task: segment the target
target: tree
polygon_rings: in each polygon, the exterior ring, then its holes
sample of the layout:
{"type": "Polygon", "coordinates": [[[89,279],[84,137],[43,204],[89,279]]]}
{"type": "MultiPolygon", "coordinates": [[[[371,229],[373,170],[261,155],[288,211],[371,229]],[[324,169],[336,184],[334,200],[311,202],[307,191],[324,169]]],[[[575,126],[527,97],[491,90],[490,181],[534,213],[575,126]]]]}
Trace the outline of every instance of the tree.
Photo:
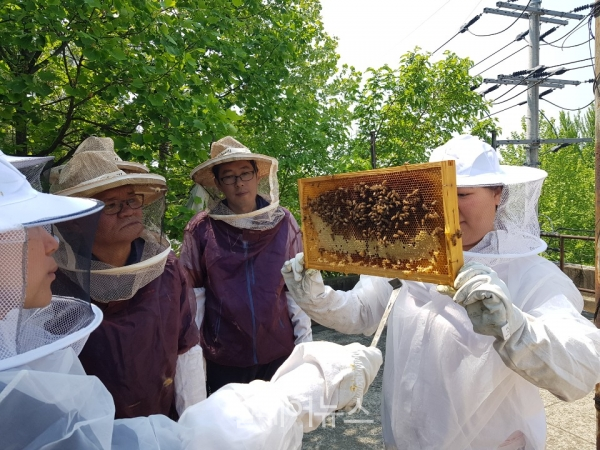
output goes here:
{"type": "MultiPolygon", "coordinates": [[[[191,182],[188,177],[190,169],[207,158],[210,142],[228,134],[237,134],[236,124],[247,115],[246,136],[258,136],[261,129],[252,127],[278,117],[292,118],[278,114],[286,110],[277,107],[279,99],[302,95],[314,104],[320,84],[309,85],[314,80],[327,80],[336,70],[335,43],[324,32],[319,18],[320,6],[317,0],[207,0],[203,1],[177,0],[149,1],[135,0],[21,0],[4,2],[0,8],[0,142],[5,153],[20,154],[56,155],[58,164],[68,158],[83,139],[92,134],[112,137],[122,157],[146,162],[168,178],[170,190],[166,229],[176,238],[190,214],[183,208],[191,182]]],[[[314,127],[309,119],[297,120],[308,130],[314,127]]],[[[290,143],[280,149],[290,152],[290,143]]]]}
{"type": "Polygon", "coordinates": [[[370,168],[369,137],[371,131],[375,131],[378,166],[384,167],[402,164],[406,162],[415,163],[427,161],[428,150],[443,144],[455,134],[468,132],[483,137],[496,127],[494,120],[486,117],[490,104],[470,88],[479,84],[479,79],[471,77],[468,72],[472,64],[468,58],[463,59],[450,52],[445,52],[445,59],[432,63],[428,53],[422,53],[418,49],[402,56],[398,68],[393,69],[386,65],[378,69],[369,69],[367,79],[358,99],[354,117],[357,131],[350,153],[349,164],[362,169],[370,168]]]}

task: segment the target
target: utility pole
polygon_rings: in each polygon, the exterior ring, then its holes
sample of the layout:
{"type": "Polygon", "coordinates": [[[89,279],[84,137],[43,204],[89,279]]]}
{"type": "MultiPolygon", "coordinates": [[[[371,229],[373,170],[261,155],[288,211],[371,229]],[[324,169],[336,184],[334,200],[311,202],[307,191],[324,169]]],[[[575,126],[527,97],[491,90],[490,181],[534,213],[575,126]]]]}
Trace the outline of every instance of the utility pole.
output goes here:
{"type": "MultiPolygon", "coordinates": [[[[536,167],[540,164],[538,159],[539,151],[539,85],[533,80],[528,80],[526,125],[527,131],[527,138],[532,140],[527,153],[526,164],[531,167],[536,167]]],[[[534,68],[539,66],[540,23],[540,16],[539,12],[542,0],[532,0],[530,4],[531,10],[529,17],[529,33],[530,43],[529,47],[530,65],[530,69],[534,68]]]]}
{"type": "MultiPolygon", "coordinates": [[[[526,123],[527,131],[525,140],[496,140],[497,145],[514,144],[526,144],[528,148],[526,159],[526,165],[533,167],[539,166],[539,148],[542,143],[568,143],[562,139],[542,140],[539,136],[539,87],[562,88],[566,85],[577,85],[581,82],[549,78],[553,75],[558,75],[567,71],[563,68],[548,72],[544,71],[545,67],[540,65],[540,22],[562,25],[567,25],[568,21],[554,18],[558,17],[582,20],[585,16],[577,14],[541,9],[542,0],[531,0],[528,7],[505,2],[497,2],[496,6],[503,9],[484,8],[484,13],[495,14],[529,20],[529,31],[517,36],[516,41],[520,40],[528,33],[530,42],[529,51],[529,69],[524,71],[516,72],[512,75],[499,75],[497,79],[483,79],[484,83],[511,85],[527,85],[527,106],[526,123]],[[508,11],[504,9],[511,9],[517,11],[508,11]]],[[[570,143],[579,142],[591,142],[590,137],[580,139],[569,139],[570,143]]],[[[555,30],[549,30],[545,36],[555,30]]]]}

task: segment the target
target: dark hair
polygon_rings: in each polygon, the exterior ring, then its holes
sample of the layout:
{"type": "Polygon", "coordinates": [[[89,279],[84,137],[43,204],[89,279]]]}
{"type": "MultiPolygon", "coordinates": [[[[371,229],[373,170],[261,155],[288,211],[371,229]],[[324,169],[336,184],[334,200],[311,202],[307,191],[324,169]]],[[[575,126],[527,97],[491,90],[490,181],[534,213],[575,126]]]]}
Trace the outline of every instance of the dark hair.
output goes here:
{"type": "MultiPolygon", "coordinates": [[[[211,169],[214,176],[218,183],[219,181],[219,172],[220,166],[223,164],[220,164],[213,166],[211,169]]],[[[255,161],[253,160],[249,160],[255,172],[258,172],[258,169],[255,161]]]]}

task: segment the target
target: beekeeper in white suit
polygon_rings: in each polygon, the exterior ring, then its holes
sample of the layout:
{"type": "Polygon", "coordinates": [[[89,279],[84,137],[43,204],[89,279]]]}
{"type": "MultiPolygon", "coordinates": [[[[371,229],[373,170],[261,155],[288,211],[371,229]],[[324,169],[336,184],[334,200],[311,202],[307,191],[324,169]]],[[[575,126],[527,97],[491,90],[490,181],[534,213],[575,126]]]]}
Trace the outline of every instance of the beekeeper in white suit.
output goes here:
{"type": "MultiPolygon", "coordinates": [[[[453,285],[457,290],[453,301],[431,284],[405,281],[388,322],[385,368],[383,378],[382,412],[383,432],[386,449],[544,449],[546,437],[545,413],[538,388],[547,389],[562,400],[572,401],[587,395],[600,379],[600,331],[579,314],[583,306],[582,297],[571,281],[554,264],[539,256],[547,245],[538,237],[537,204],[545,172],[534,168],[499,165],[498,152],[474,136],[456,137],[432,152],[430,161],[456,160],[458,198],[465,262],[453,285]]],[[[303,254],[284,264],[282,272],[296,302],[316,321],[341,332],[370,334],[375,331],[392,290],[386,279],[363,275],[355,288],[348,292],[336,291],[324,285],[319,272],[303,269],[303,254]]]]}
{"type": "Polygon", "coordinates": [[[162,415],[114,420],[114,402],[108,391],[96,377],[86,375],[77,356],[88,336],[102,321],[102,312],[89,302],[89,280],[90,258],[95,229],[103,204],[97,200],[55,196],[36,192],[19,171],[0,153],[0,307],[0,441],[3,449],[202,449],[300,449],[303,431],[315,429],[326,415],[336,409],[351,408],[358,404],[382,363],[381,352],[356,344],[343,347],[332,343],[318,342],[299,345],[275,375],[272,382],[256,381],[246,385],[227,385],[207,400],[189,407],[177,423],[162,415]],[[77,279],[86,298],[61,297],[62,286],[56,278],[57,262],[65,259],[52,257],[66,251],[70,253],[71,270],[80,275],[77,279]]]}

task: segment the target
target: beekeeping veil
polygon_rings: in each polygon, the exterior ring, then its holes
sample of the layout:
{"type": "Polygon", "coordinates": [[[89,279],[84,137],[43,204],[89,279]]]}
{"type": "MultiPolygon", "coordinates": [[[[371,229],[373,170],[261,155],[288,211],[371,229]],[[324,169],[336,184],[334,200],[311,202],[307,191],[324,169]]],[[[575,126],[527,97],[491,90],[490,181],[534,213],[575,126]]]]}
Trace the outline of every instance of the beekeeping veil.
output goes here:
{"type": "Polygon", "coordinates": [[[41,193],[32,188],[23,174],[10,164],[4,154],[0,151],[0,262],[0,354],[0,371],[27,364],[55,351],[71,346],[78,354],[90,333],[98,326],[102,319],[102,313],[89,303],[89,267],[92,243],[99,214],[103,206],[100,201],[85,199],[69,199],[41,193]],[[40,271],[45,284],[50,282],[47,265],[43,266],[41,261],[28,257],[38,235],[49,231],[56,236],[60,234],[68,245],[77,253],[78,266],[71,268],[82,274],[78,287],[79,297],[65,296],[61,285],[55,282],[51,284],[52,297],[47,299],[49,304],[40,308],[26,307],[28,281],[34,283],[40,279],[40,271]]]}
{"type": "MultiPolygon", "coordinates": [[[[166,186],[164,177],[149,173],[127,173],[119,168],[114,152],[105,149],[101,151],[82,151],[75,154],[64,166],[51,186],[51,192],[64,196],[91,197],[108,190],[123,186],[131,186],[136,194],[144,194],[144,203],[142,207],[144,230],[141,237],[143,248],[137,262],[121,267],[116,267],[93,258],[91,265],[91,281],[90,294],[92,299],[98,302],[104,302],[127,300],[133,297],[139,289],[145,286],[163,273],[166,261],[171,249],[170,244],[163,234],[162,223],[164,214],[166,186]]],[[[56,257],[61,271],[73,281],[77,280],[79,273],[67,269],[72,265],[71,260],[77,256],[69,249],[65,247],[64,251],[59,250],[56,257]]],[[[87,138],[97,141],[98,137],[87,138]]]]}
{"type": "Polygon", "coordinates": [[[54,158],[52,156],[44,157],[33,157],[15,156],[5,155],[7,160],[14,166],[24,175],[26,176],[27,180],[33,188],[41,192],[43,191],[43,187],[41,179],[42,172],[44,172],[51,164],[54,158]]]}
{"type": "Polygon", "coordinates": [[[502,186],[501,197],[494,220],[494,229],[486,234],[481,241],[464,254],[466,260],[479,260],[488,265],[493,265],[495,261],[504,260],[538,254],[544,251],[548,245],[540,238],[540,230],[537,213],[537,207],[542,185],[547,173],[539,169],[528,167],[500,165],[500,153],[489,145],[470,135],[462,135],[452,139],[445,144],[433,150],[430,157],[430,162],[445,160],[456,160],[457,187],[479,187],[502,186]]]}
{"type": "Polygon", "coordinates": [[[256,230],[272,229],[281,221],[285,213],[279,206],[279,189],[277,177],[278,162],[275,158],[251,152],[248,148],[233,138],[228,136],[219,140],[211,145],[211,158],[198,166],[191,172],[191,177],[197,185],[194,193],[199,197],[198,201],[203,205],[211,218],[223,221],[237,228],[256,230]],[[254,161],[257,167],[259,180],[258,189],[258,194],[268,205],[251,212],[243,214],[236,214],[222,201],[226,198],[216,185],[212,168],[218,165],[241,160],[254,161]]]}

